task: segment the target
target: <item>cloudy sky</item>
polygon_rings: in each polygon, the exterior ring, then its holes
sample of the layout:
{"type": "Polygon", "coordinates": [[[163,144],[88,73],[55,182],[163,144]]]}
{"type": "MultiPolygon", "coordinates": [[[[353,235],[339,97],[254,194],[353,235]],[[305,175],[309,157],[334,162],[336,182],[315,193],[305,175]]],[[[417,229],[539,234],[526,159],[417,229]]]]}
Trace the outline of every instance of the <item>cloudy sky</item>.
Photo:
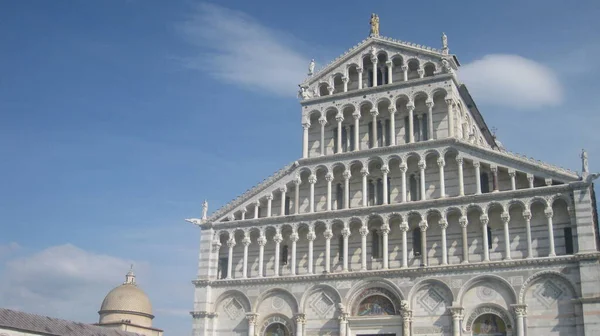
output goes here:
{"type": "Polygon", "coordinates": [[[208,199],[211,212],[301,155],[300,109],[295,97],[297,85],[304,76],[310,58],[322,65],[367,37],[370,12],[380,15],[382,35],[440,48],[440,33],[447,33],[451,50],[463,64],[458,77],[467,83],[489,126],[496,128],[499,139],[510,150],[579,171],[579,152],[584,146],[589,152],[591,170],[600,170],[598,85],[600,41],[600,1],[571,2],[554,0],[433,2],[401,1],[243,1],[224,0],[215,2],[141,0],[49,1],[0,1],[0,195],[0,306],[85,322],[96,322],[99,305],[107,291],[122,282],[130,264],[134,263],[139,283],[153,300],[157,326],[174,336],[191,334],[192,284],[197,266],[199,231],[182,219],[200,215],[202,199],[208,199]]]}

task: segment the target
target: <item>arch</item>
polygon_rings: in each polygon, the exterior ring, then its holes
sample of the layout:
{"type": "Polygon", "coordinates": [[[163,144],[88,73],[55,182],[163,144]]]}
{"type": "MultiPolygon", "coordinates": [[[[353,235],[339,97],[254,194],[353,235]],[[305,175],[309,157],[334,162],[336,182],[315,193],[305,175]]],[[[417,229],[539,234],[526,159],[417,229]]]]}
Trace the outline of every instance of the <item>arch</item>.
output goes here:
{"type": "Polygon", "coordinates": [[[379,214],[375,213],[372,213],[367,216],[367,223],[371,221],[372,220],[378,219],[385,223],[385,220],[383,216],[379,214]]]}
{"type": "Polygon", "coordinates": [[[487,212],[485,212],[483,208],[480,204],[472,203],[468,205],[467,205],[465,209],[466,210],[465,212],[467,213],[472,210],[477,210],[482,214],[487,214],[487,212]]]}
{"type": "Polygon", "coordinates": [[[414,101],[420,98],[425,98],[425,100],[429,99],[429,96],[427,92],[420,90],[422,91],[418,91],[413,94],[412,99],[414,101]]]}
{"type": "Polygon", "coordinates": [[[466,322],[464,326],[465,332],[471,333],[473,324],[477,318],[483,315],[487,314],[491,314],[495,315],[499,317],[505,322],[507,331],[511,331],[514,324],[513,316],[502,307],[496,304],[491,303],[487,303],[478,306],[472,311],[466,319],[466,322]]]}
{"type": "Polygon", "coordinates": [[[427,149],[423,154],[423,158],[426,159],[427,159],[428,156],[434,154],[435,156],[443,158],[443,157],[440,152],[436,149],[427,149]]]}
{"type": "Polygon", "coordinates": [[[573,294],[578,296],[580,295],[573,283],[561,273],[557,271],[551,270],[541,271],[536,273],[532,275],[524,281],[520,291],[518,299],[519,299],[519,304],[523,304],[525,300],[525,295],[530,287],[539,279],[546,276],[559,278],[561,280],[565,282],[573,294]]]}
{"type": "Polygon", "coordinates": [[[379,163],[382,165],[386,164],[385,163],[385,161],[382,157],[376,156],[371,156],[373,157],[369,157],[366,161],[366,165],[368,168],[370,164],[375,163],[379,163]]]}
{"type": "Polygon", "coordinates": [[[442,211],[436,208],[431,208],[427,210],[426,210],[425,214],[425,218],[428,219],[430,215],[436,214],[440,216],[440,218],[444,218],[443,215],[442,211]]]}
{"type": "Polygon", "coordinates": [[[325,96],[329,95],[329,83],[325,82],[322,82],[318,84],[319,97],[320,96],[325,96]]]}
{"type": "Polygon", "coordinates": [[[503,212],[507,211],[507,207],[502,202],[494,201],[490,201],[486,206],[485,213],[489,215],[489,211],[494,208],[496,207],[500,207],[502,209],[502,213],[503,212]]]}
{"type": "Polygon", "coordinates": [[[387,102],[390,106],[392,105],[392,101],[387,97],[383,96],[385,97],[381,97],[376,100],[374,105],[376,106],[380,106],[378,105],[383,102],[387,102]]]}
{"type": "Polygon", "coordinates": [[[325,171],[325,175],[326,174],[330,172],[330,167],[325,164],[320,164],[315,167],[314,167],[313,171],[315,175],[320,171],[323,170],[325,171]]]}
{"type": "Polygon", "coordinates": [[[528,209],[531,210],[531,208],[534,204],[539,203],[540,203],[545,207],[549,207],[548,200],[542,197],[537,196],[532,198],[528,201],[528,209]]]}
{"type": "Polygon", "coordinates": [[[356,106],[354,104],[350,103],[345,103],[347,104],[342,105],[339,110],[339,111],[343,113],[345,110],[350,108],[354,110],[356,110],[356,106]]]}
{"type": "Polygon", "coordinates": [[[568,208],[572,207],[572,201],[568,194],[556,194],[550,197],[548,204],[554,207],[554,203],[557,201],[561,200],[565,202],[568,208]]]}
{"type": "Polygon", "coordinates": [[[302,174],[306,172],[310,175],[314,174],[310,167],[306,166],[304,166],[299,168],[296,175],[299,177],[302,174]]]}
{"type": "Polygon", "coordinates": [[[316,110],[311,110],[311,111],[305,114],[305,122],[311,123],[310,122],[311,119],[316,112],[317,116],[318,114],[317,119],[321,117],[322,115],[321,111],[314,109],[316,110]]]}
{"type": "Polygon", "coordinates": [[[528,209],[527,205],[522,200],[516,199],[512,199],[514,200],[510,200],[507,204],[506,207],[508,211],[514,207],[519,206],[524,210],[528,209]]]}
{"type": "Polygon", "coordinates": [[[366,292],[370,290],[384,290],[379,292],[381,292],[386,294],[394,305],[397,311],[400,309],[402,300],[404,300],[404,296],[399,287],[389,280],[377,277],[373,277],[364,279],[355,284],[348,292],[345,298],[346,308],[352,312],[353,312],[363,298],[377,293],[376,291],[366,292]]]}
{"type": "Polygon", "coordinates": [[[331,286],[327,284],[315,284],[305,291],[300,301],[300,307],[303,313],[306,311],[306,307],[309,303],[307,302],[311,295],[321,290],[325,292],[332,293],[334,294],[335,298],[331,298],[336,302],[333,303],[343,303],[343,299],[338,290],[331,286]]]}
{"type": "Polygon", "coordinates": [[[456,297],[458,298],[460,304],[463,305],[463,298],[465,293],[478,283],[482,282],[487,279],[488,280],[496,281],[502,285],[508,292],[511,296],[512,301],[508,304],[514,303],[513,304],[518,302],[517,294],[514,289],[509,282],[505,279],[499,276],[491,274],[487,274],[485,275],[477,276],[470,279],[465,282],[459,291],[456,297]]]}
{"type": "Polygon", "coordinates": [[[424,77],[430,77],[434,75],[437,69],[436,70],[436,65],[432,62],[428,62],[423,65],[424,72],[424,77]]]}
{"type": "Polygon", "coordinates": [[[411,303],[414,297],[413,296],[422,288],[428,285],[438,285],[444,289],[450,296],[450,303],[454,302],[454,295],[452,291],[448,285],[444,282],[438,279],[428,278],[430,279],[424,279],[420,281],[414,285],[412,287],[408,294],[408,299],[411,303]]]}
{"type": "Polygon", "coordinates": [[[462,217],[464,214],[464,212],[462,208],[456,206],[452,206],[447,208],[443,210],[443,212],[446,217],[455,212],[459,213],[462,217]]]}
{"type": "Polygon", "coordinates": [[[257,313],[257,309],[263,301],[267,298],[272,294],[276,293],[280,293],[285,296],[291,301],[293,305],[291,308],[294,313],[298,313],[298,308],[299,306],[296,297],[287,290],[279,287],[274,287],[276,288],[271,288],[260,294],[255,301],[255,305],[252,308],[252,312],[257,313]]]}
{"type": "Polygon", "coordinates": [[[430,97],[431,95],[432,99],[436,97],[435,96],[441,93],[443,93],[444,97],[448,96],[448,92],[445,88],[441,87],[439,87],[434,89],[433,89],[430,94],[430,97]]]}
{"type": "Polygon", "coordinates": [[[216,311],[217,307],[222,304],[225,303],[224,300],[230,297],[232,297],[238,301],[242,306],[245,312],[251,312],[252,310],[251,302],[250,301],[246,294],[241,291],[234,289],[230,289],[220,294],[214,302],[214,310],[216,311]]]}
{"type": "Polygon", "coordinates": [[[374,105],[372,101],[368,100],[362,100],[358,105],[359,110],[362,110],[363,106],[368,105],[370,106],[369,109],[373,109],[374,105]]]}
{"type": "Polygon", "coordinates": [[[261,323],[257,326],[259,329],[259,335],[265,335],[266,330],[272,325],[278,324],[283,325],[287,329],[287,333],[284,332],[284,335],[295,335],[295,329],[294,325],[291,320],[291,319],[282,314],[276,313],[275,314],[271,314],[262,319],[261,323]]]}

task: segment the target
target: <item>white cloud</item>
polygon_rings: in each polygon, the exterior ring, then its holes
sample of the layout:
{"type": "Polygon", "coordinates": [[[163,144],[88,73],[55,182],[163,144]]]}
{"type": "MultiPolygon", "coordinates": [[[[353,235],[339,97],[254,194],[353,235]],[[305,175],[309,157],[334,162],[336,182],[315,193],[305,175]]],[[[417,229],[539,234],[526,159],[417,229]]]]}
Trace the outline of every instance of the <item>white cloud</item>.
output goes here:
{"type": "Polygon", "coordinates": [[[191,44],[198,48],[196,55],[184,59],[184,64],[190,68],[203,71],[222,81],[238,84],[247,88],[271,93],[284,96],[295,96],[297,92],[297,85],[304,79],[309,60],[293,49],[291,45],[295,39],[261,24],[245,13],[206,3],[201,3],[194,8],[189,19],[182,23],[178,27],[184,38],[191,44]]]}
{"type": "Polygon", "coordinates": [[[563,90],[557,75],[549,68],[541,64],[517,55],[491,54],[463,66],[460,70],[459,76],[468,86],[471,92],[478,102],[520,109],[534,109],[559,105],[563,99],[563,90]]]}
{"type": "Polygon", "coordinates": [[[95,322],[100,305],[104,296],[111,288],[116,286],[124,279],[124,275],[129,268],[130,262],[110,256],[91,253],[69,244],[51,247],[32,255],[17,258],[7,262],[0,276],[0,300],[3,306],[19,310],[85,322],[95,322]]]}
{"type": "Polygon", "coordinates": [[[6,257],[19,250],[21,247],[18,243],[14,242],[13,242],[8,243],[3,245],[0,245],[0,259],[2,259],[6,257]]]}

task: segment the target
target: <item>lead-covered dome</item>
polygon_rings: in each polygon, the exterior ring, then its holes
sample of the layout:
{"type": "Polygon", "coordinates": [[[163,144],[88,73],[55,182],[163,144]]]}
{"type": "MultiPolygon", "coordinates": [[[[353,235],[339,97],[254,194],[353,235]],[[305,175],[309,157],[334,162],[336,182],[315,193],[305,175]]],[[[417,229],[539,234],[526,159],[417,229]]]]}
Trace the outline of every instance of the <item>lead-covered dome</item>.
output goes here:
{"type": "Polygon", "coordinates": [[[107,324],[120,323],[125,321],[142,326],[151,327],[151,321],[154,317],[152,314],[152,308],[150,300],[143,290],[138,287],[135,281],[135,276],[132,269],[126,274],[126,281],[121,285],[111,290],[106,296],[103,301],[99,312],[100,318],[99,324],[107,324]]]}

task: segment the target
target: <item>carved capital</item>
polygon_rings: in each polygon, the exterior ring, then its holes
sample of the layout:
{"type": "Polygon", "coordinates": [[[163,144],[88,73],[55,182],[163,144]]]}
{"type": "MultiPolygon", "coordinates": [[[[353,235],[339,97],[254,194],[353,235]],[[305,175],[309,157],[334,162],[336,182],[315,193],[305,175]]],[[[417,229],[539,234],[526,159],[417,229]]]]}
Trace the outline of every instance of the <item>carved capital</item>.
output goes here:
{"type": "Polygon", "coordinates": [[[332,238],[333,236],[332,230],[328,229],[323,233],[325,239],[329,239],[328,240],[332,238]]]}
{"type": "Polygon", "coordinates": [[[403,174],[407,172],[407,167],[406,162],[405,164],[404,162],[400,164],[399,167],[400,170],[403,174]]]}
{"type": "Polygon", "coordinates": [[[422,170],[426,169],[426,164],[425,160],[420,160],[418,163],[419,170],[420,169],[422,170]]]}
{"type": "Polygon", "coordinates": [[[524,210],[522,214],[523,218],[528,221],[530,221],[532,217],[532,214],[530,210],[524,210]]]}
{"type": "Polygon", "coordinates": [[[357,67],[356,69],[358,73],[362,73],[363,72],[363,68],[361,67],[357,67]]]}
{"type": "Polygon", "coordinates": [[[338,315],[338,319],[340,323],[347,323],[348,321],[349,314],[347,313],[341,313],[338,315]]]}
{"type": "Polygon", "coordinates": [[[546,186],[551,186],[553,181],[552,180],[551,178],[546,178],[545,181],[546,186]]]}
{"type": "Polygon", "coordinates": [[[381,229],[380,228],[382,234],[384,235],[388,235],[390,231],[390,228],[388,224],[386,223],[384,224],[382,224],[381,229]]]}
{"type": "Polygon", "coordinates": [[[399,227],[400,231],[404,232],[408,231],[409,227],[408,222],[404,221],[399,225],[399,227]]]}
{"type": "Polygon", "coordinates": [[[510,221],[510,215],[507,211],[501,213],[501,219],[503,223],[506,223],[510,221]]]}
{"type": "Polygon", "coordinates": [[[461,216],[459,219],[459,224],[462,228],[466,228],[468,225],[468,218],[465,216],[461,216]]]}
{"type": "Polygon", "coordinates": [[[229,239],[227,242],[227,246],[230,248],[234,248],[232,247],[236,246],[236,242],[235,239],[229,239]]]}
{"type": "Polygon", "coordinates": [[[258,314],[254,313],[246,313],[246,319],[247,319],[249,324],[252,325],[256,325],[256,324],[258,320],[258,314]]]}
{"type": "Polygon", "coordinates": [[[302,123],[302,126],[304,130],[308,130],[310,128],[311,124],[308,122],[304,122],[306,123],[302,123]]]}
{"type": "Polygon", "coordinates": [[[420,74],[418,75],[422,77],[424,74],[424,69],[421,68],[417,70],[417,73],[420,74]]]}
{"type": "Polygon", "coordinates": [[[301,180],[299,176],[297,177],[293,180],[293,182],[296,186],[296,187],[301,184],[302,181],[301,180]]]}
{"type": "Polygon", "coordinates": [[[364,177],[369,175],[369,172],[367,168],[362,168],[360,172],[361,172],[362,176],[364,177]]]}
{"type": "Polygon", "coordinates": [[[339,122],[343,122],[344,120],[344,118],[342,114],[337,114],[336,117],[336,121],[339,122]]]}
{"type": "Polygon", "coordinates": [[[513,178],[514,177],[516,176],[516,171],[513,169],[509,169],[508,171],[509,177],[513,178]]]}
{"type": "Polygon", "coordinates": [[[370,112],[370,113],[373,117],[377,117],[379,115],[379,111],[376,109],[372,109],[370,112]]]}
{"type": "Polygon", "coordinates": [[[525,304],[513,304],[515,305],[511,305],[515,314],[515,316],[519,318],[526,317],[527,315],[527,305],[525,304]]]}
{"type": "Polygon", "coordinates": [[[407,71],[408,70],[408,66],[406,65],[402,65],[401,68],[403,71],[407,71]]]}
{"type": "Polygon", "coordinates": [[[453,99],[451,98],[447,98],[446,97],[445,102],[447,105],[452,105],[453,103],[453,99]]]}
{"type": "Polygon", "coordinates": [[[316,235],[314,231],[309,231],[307,234],[307,240],[310,241],[314,241],[316,239],[316,235]]]}
{"type": "Polygon", "coordinates": [[[244,237],[242,241],[242,244],[245,246],[249,246],[251,243],[250,237],[246,236],[248,237],[244,237]]]}
{"type": "Polygon", "coordinates": [[[391,67],[393,66],[393,62],[390,60],[389,60],[385,62],[386,66],[391,67]]]}
{"type": "Polygon", "coordinates": [[[381,168],[381,172],[384,174],[389,174],[390,170],[388,165],[383,165],[381,168]]]}
{"type": "Polygon", "coordinates": [[[274,199],[273,194],[267,194],[266,197],[267,200],[272,201],[274,199]]]}
{"type": "Polygon", "coordinates": [[[328,173],[325,175],[325,179],[328,183],[329,182],[333,181],[334,177],[332,173],[328,173]]]}
{"type": "Polygon", "coordinates": [[[479,168],[481,167],[481,163],[478,161],[473,161],[473,167],[475,168],[479,168]]]}
{"type": "Polygon", "coordinates": [[[312,174],[314,175],[310,175],[308,179],[308,182],[311,184],[315,184],[317,182],[317,178],[316,175],[312,174]]]}
{"type": "Polygon", "coordinates": [[[414,102],[411,101],[407,103],[406,108],[410,111],[415,109],[415,107],[414,102]]]}
{"type": "Polygon", "coordinates": [[[433,100],[428,100],[426,101],[426,105],[429,109],[433,108],[434,104],[433,100]]]}
{"type": "Polygon", "coordinates": [[[293,232],[290,236],[290,240],[293,242],[297,242],[299,240],[299,236],[297,232],[293,232]]]}
{"type": "Polygon", "coordinates": [[[487,214],[482,214],[480,217],[480,221],[482,225],[487,225],[489,222],[489,218],[487,214]]]}
{"type": "Polygon", "coordinates": [[[348,238],[349,237],[351,233],[349,228],[343,228],[341,232],[341,233],[344,238],[348,238]]]}
{"type": "Polygon", "coordinates": [[[306,318],[305,314],[301,313],[294,315],[294,321],[297,323],[306,324],[306,318]]]}
{"type": "Polygon", "coordinates": [[[397,110],[395,106],[389,106],[388,109],[389,114],[392,116],[397,112],[397,110]]]}
{"type": "Polygon", "coordinates": [[[419,223],[419,227],[422,232],[424,232],[428,229],[428,225],[427,221],[423,220],[419,223]]]}
{"type": "Polygon", "coordinates": [[[449,310],[454,320],[455,319],[462,320],[464,317],[464,309],[461,307],[449,307],[449,310]]]}
{"type": "Polygon", "coordinates": [[[457,164],[461,166],[462,166],[464,162],[464,158],[461,156],[457,156],[456,159],[457,164]]]}
{"type": "Polygon", "coordinates": [[[350,80],[349,79],[347,76],[342,76],[342,82],[346,83],[350,80]]]}
{"type": "Polygon", "coordinates": [[[265,246],[267,242],[267,238],[263,235],[258,238],[257,242],[259,246],[263,246],[263,247],[265,246]]]}
{"type": "Polygon", "coordinates": [[[273,239],[275,243],[279,244],[283,241],[283,237],[282,237],[281,233],[277,233],[274,237],[273,239]]]}
{"type": "Polygon", "coordinates": [[[221,246],[221,243],[219,241],[215,240],[212,243],[212,252],[218,252],[221,246]]]}
{"type": "Polygon", "coordinates": [[[444,158],[438,158],[437,163],[440,168],[445,166],[445,162],[444,158]]]}
{"type": "Polygon", "coordinates": [[[352,115],[354,119],[355,120],[359,120],[361,116],[360,112],[354,112],[352,115]]]}
{"type": "Polygon", "coordinates": [[[327,119],[324,117],[320,117],[319,120],[319,122],[321,126],[325,126],[327,123],[327,119]]]}
{"type": "Polygon", "coordinates": [[[369,232],[368,228],[367,227],[367,226],[362,225],[359,231],[359,232],[361,236],[367,236],[369,232]]]}
{"type": "Polygon", "coordinates": [[[553,211],[551,207],[547,207],[544,211],[545,216],[549,219],[553,217],[553,211]]]}
{"type": "Polygon", "coordinates": [[[446,219],[443,218],[439,220],[439,225],[442,230],[443,230],[447,229],[448,225],[448,223],[446,219]]]}
{"type": "Polygon", "coordinates": [[[534,175],[533,174],[529,174],[529,173],[525,176],[527,176],[527,179],[530,183],[533,182],[534,178],[534,175]]]}
{"type": "Polygon", "coordinates": [[[347,180],[351,178],[351,174],[350,170],[345,170],[343,173],[343,178],[347,180]]]}

